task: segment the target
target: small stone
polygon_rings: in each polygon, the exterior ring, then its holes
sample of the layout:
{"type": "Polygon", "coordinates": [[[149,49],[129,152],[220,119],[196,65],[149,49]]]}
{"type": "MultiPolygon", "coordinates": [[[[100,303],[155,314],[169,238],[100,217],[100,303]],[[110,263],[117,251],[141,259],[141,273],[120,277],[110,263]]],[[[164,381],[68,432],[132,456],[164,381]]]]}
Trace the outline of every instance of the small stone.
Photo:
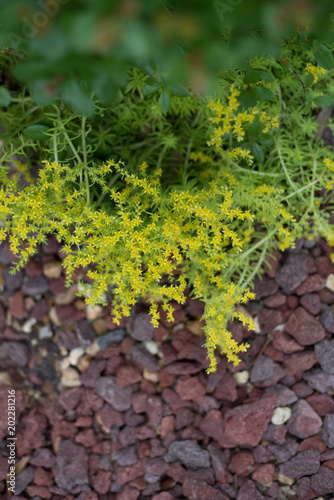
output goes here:
{"type": "Polygon", "coordinates": [[[205,394],[205,388],[200,382],[198,378],[196,377],[181,376],[178,381],[176,385],[175,390],[181,399],[193,401],[200,401],[205,394]]]}
{"type": "Polygon", "coordinates": [[[55,298],[54,300],[56,305],[63,305],[61,306],[69,305],[73,303],[77,296],[78,290],[78,286],[75,284],[69,288],[65,291],[60,293],[55,294],[55,298]]]}
{"type": "Polygon", "coordinates": [[[331,415],[326,415],[324,420],[322,434],[322,438],[323,440],[326,444],[328,448],[334,448],[334,414],[329,414],[331,415]]]}
{"type": "Polygon", "coordinates": [[[46,279],[43,275],[39,275],[37,276],[29,277],[27,281],[23,284],[22,289],[25,294],[31,296],[42,294],[49,290],[49,285],[46,279]]]}
{"type": "Polygon", "coordinates": [[[313,365],[317,363],[317,360],[313,349],[311,350],[303,350],[305,351],[295,353],[290,356],[286,357],[283,363],[283,366],[287,375],[294,375],[300,372],[303,372],[313,367],[313,365]]]}
{"type": "Polygon", "coordinates": [[[156,341],[150,340],[148,341],[143,342],[143,343],[144,346],[149,353],[153,355],[157,355],[159,350],[159,346],[156,341]]]}
{"type": "Polygon", "coordinates": [[[76,333],[79,343],[82,348],[86,348],[90,346],[93,342],[95,337],[95,333],[93,328],[90,322],[86,320],[82,320],[82,321],[76,323],[75,325],[75,329],[76,333]]]}
{"type": "Polygon", "coordinates": [[[302,441],[299,446],[297,453],[299,453],[306,450],[312,450],[316,451],[321,454],[322,453],[326,450],[326,445],[323,441],[322,439],[317,436],[313,436],[302,441]]]}
{"type": "Polygon", "coordinates": [[[62,371],[61,382],[61,384],[65,387],[78,387],[82,385],[82,383],[80,379],[79,374],[74,368],[68,367],[62,371]]]}
{"type": "Polygon", "coordinates": [[[237,498],[237,500],[264,500],[264,497],[260,494],[255,485],[253,481],[249,480],[243,484],[239,490],[237,498]]]}
{"type": "Polygon", "coordinates": [[[85,349],[86,353],[90,356],[95,357],[98,352],[100,352],[101,349],[98,343],[97,339],[94,339],[93,343],[85,349]]]}
{"type": "Polygon", "coordinates": [[[132,350],[132,352],[133,360],[145,367],[152,372],[156,372],[158,371],[160,367],[154,356],[148,352],[144,346],[140,345],[135,345],[132,350]]]}
{"type": "Polygon", "coordinates": [[[319,470],[320,464],[320,453],[316,451],[312,450],[303,451],[280,466],[280,472],[284,474],[285,476],[293,478],[300,478],[303,476],[315,474],[319,470]]]}
{"type": "Polygon", "coordinates": [[[79,485],[88,484],[89,480],[88,473],[88,455],[86,449],[81,445],[76,443],[71,439],[66,439],[60,443],[55,471],[55,480],[58,486],[67,490],[73,491],[74,488],[79,485]]]}
{"type": "Polygon", "coordinates": [[[309,293],[304,295],[303,295],[300,300],[300,304],[309,312],[314,315],[317,315],[321,310],[321,303],[318,295],[314,293],[309,293]]]}
{"type": "Polygon", "coordinates": [[[330,374],[334,374],[334,345],[333,341],[329,341],[325,339],[315,345],[314,348],[315,355],[321,366],[322,370],[326,373],[330,374]]]}
{"type": "Polygon", "coordinates": [[[33,317],[29,319],[23,324],[22,331],[25,333],[30,334],[32,331],[32,327],[37,323],[37,319],[33,317]]]}
{"type": "Polygon", "coordinates": [[[246,370],[242,370],[244,371],[237,372],[233,374],[233,376],[237,384],[242,385],[247,383],[249,379],[249,372],[246,370]]]}
{"type": "Polygon", "coordinates": [[[333,494],[334,488],[334,471],[326,467],[322,466],[319,470],[315,475],[311,476],[311,488],[318,494],[322,495],[333,494]]]}
{"type": "Polygon", "coordinates": [[[272,444],[268,445],[268,451],[269,451],[274,454],[278,463],[284,463],[296,454],[298,448],[298,444],[296,440],[291,438],[287,438],[282,444],[278,445],[272,444]]]}
{"type": "Polygon", "coordinates": [[[316,394],[309,396],[306,400],[312,407],[317,414],[322,417],[323,416],[330,414],[334,414],[334,403],[333,398],[326,394],[316,394]]]}
{"type": "Polygon", "coordinates": [[[33,467],[29,466],[28,467],[21,471],[15,478],[15,495],[19,495],[26,490],[27,486],[31,483],[34,477],[35,470],[33,467]]]}
{"type": "Polygon", "coordinates": [[[54,261],[49,261],[43,264],[43,274],[48,278],[56,278],[60,277],[62,269],[62,266],[60,261],[52,260],[54,261]]]}
{"type": "Polygon", "coordinates": [[[49,326],[46,325],[46,326],[41,327],[39,331],[39,337],[41,340],[51,338],[53,337],[53,333],[49,326]]]}
{"type": "Polygon", "coordinates": [[[266,394],[261,398],[256,401],[256,402],[245,405],[237,406],[227,411],[225,415],[225,423],[224,438],[228,440],[231,444],[227,447],[232,447],[247,444],[253,446],[257,446],[261,440],[266,428],[272,417],[274,406],[276,401],[276,397],[270,394],[266,394]]]}
{"type": "Polygon", "coordinates": [[[303,346],[312,345],[317,342],[321,341],[325,336],[325,331],[321,323],[312,316],[302,307],[298,307],[291,315],[288,321],[285,325],[285,329],[287,333],[294,337],[299,344],[303,346]]]}
{"type": "Polygon", "coordinates": [[[292,294],[303,281],[307,278],[308,274],[305,261],[305,255],[290,255],[285,263],[277,273],[275,277],[276,283],[280,286],[284,293],[288,295],[292,294]]]}
{"type": "Polygon", "coordinates": [[[274,411],[274,414],[271,420],[272,424],[277,425],[281,425],[283,424],[290,419],[291,415],[291,409],[288,407],[276,407],[274,411]]]}
{"type": "Polygon", "coordinates": [[[169,446],[167,454],[163,457],[166,462],[173,462],[177,461],[182,463],[186,467],[190,469],[200,469],[204,467],[210,467],[210,462],[207,453],[202,449],[196,441],[192,440],[186,440],[182,441],[175,441],[169,446]]]}
{"type": "Polygon", "coordinates": [[[277,476],[279,483],[290,486],[294,484],[295,481],[296,480],[285,475],[281,472],[279,472],[277,476]]]}
{"type": "Polygon", "coordinates": [[[96,389],[99,395],[115,408],[116,410],[121,411],[125,411],[131,407],[131,402],[132,388],[129,386],[122,388],[118,386],[114,377],[109,376],[99,378],[96,383],[96,389]]]}
{"type": "Polygon", "coordinates": [[[138,341],[143,341],[152,340],[154,332],[154,327],[152,324],[152,319],[151,315],[144,313],[138,313],[134,318],[134,319],[130,325],[130,333],[131,337],[138,341]]]}
{"type": "Polygon", "coordinates": [[[78,362],[81,357],[85,352],[85,351],[82,347],[78,347],[70,351],[69,356],[69,361],[72,366],[76,366],[78,362]]]}
{"type": "Polygon", "coordinates": [[[321,323],[327,332],[332,333],[334,333],[334,316],[333,309],[327,305],[323,304],[321,313],[319,319],[321,323]]]}
{"type": "Polygon", "coordinates": [[[88,304],[86,309],[86,313],[87,319],[92,321],[96,319],[100,316],[103,311],[103,307],[99,305],[92,306],[91,304],[88,304]]]}
{"type": "Polygon", "coordinates": [[[183,482],[182,487],[182,492],[185,497],[190,500],[208,499],[215,499],[219,500],[223,499],[222,494],[219,490],[216,489],[211,486],[205,481],[187,476],[183,482]]]}
{"type": "Polygon", "coordinates": [[[254,461],[253,457],[251,453],[247,451],[242,451],[235,454],[232,458],[228,467],[228,471],[239,476],[247,476],[253,471],[254,467],[254,461]]]}
{"type": "Polygon", "coordinates": [[[27,345],[19,342],[11,341],[2,342],[0,346],[0,358],[4,356],[9,358],[18,366],[22,368],[27,366],[29,358],[29,350],[27,345]]]}
{"type": "Polygon", "coordinates": [[[267,356],[262,354],[256,361],[253,366],[250,373],[250,381],[254,384],[260,384],[260,387],[267,387],[271,385],[275,385],[278,381],[281,378],[285,375],[284,372],[277,363],[276,363],[267,356]]]}
{"type": "Polygon", "coordinates": [[[321,419],[308,403],[304,400],[299,400],[294,406],[292,412],[292,416],[289,421],[287,426],[289,433],[302,439],[309,437],[318,433],[322,425],[321,419]]]}
{"type": "Polygon", "coordinates": [[[313,274],[309,276],[308,276],[304,282],[298,287],[296,291],[297,295],[302,295],[314,292],[317,292],[324,288],[326,284],[326,281],[321,275],[317,274],[313,274]]]}
{"type": "Polygon", "coordinates": [[[260,484],[268,486],[271,485],[273,479],[273,475],[275,470],[275,465],[270,463],[264,465],[262,465],[256,469],[252,476],[252,480],[259,482],[260,484]]]}
{"type": "Polygon", "coordinates": [[[276,407],[280,407],[290,405],[297,401],[297,399],[298,399],[296,395],[292,390],[285,386],[281,384],[277,384],[276,386],[267,388],[266,391],[267,392],[274,394],[276,397],[276,407]]]}
{"type": "Polygon", "coordinates": [[[136,463],[139,459],[136,449],[136,445],[131,445],[124,448],[123,448],[115,453],[115,459],[120,466],[130,466],[136,463]]]}
{"type": "Polygon", "coordinates": [[[334,274],[329,274],[327,277],[326,281],[326,285],[325,286],[332,292],[334,292],[334,274]]]}
{"type": "Polygon", "coordinates": [[[144,368],[143,371],[143,375],[144,379],[145,379],[155,384],[159,382],[159,374],[156,372],[152,372],[150,371],[146,368],[144,368]]]}
{"type": "Polygon", "coordinates": [[[274,348],[286,354],[290,354],[294,353],[298,351],[302,351],[303,347],[298,344],[295,340],[284,332],[279,330],[275,330],[272,342],[273,349],[274,348]]]}

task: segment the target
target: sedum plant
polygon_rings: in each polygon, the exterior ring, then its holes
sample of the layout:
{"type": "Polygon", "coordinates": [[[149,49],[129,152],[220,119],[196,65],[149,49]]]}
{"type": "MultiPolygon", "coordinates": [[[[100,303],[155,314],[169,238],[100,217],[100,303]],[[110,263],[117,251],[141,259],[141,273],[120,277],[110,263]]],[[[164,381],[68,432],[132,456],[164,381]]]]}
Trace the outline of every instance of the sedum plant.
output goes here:
{"type": "MultiPolygon", "coordinates": [[[[116,321],[129,314],[139,297],[145,297],[149,305],[153,324],[157,326],[161,312],[165,310],[169,319],[173,317],[173,301],[184,304],[186,287],[191,289],[191,295],[205,301],[204,326],[210,373],[217,368],[216,348],[235,364],[239,362],[238,354],[247,349],[247,344],[237,344],[227,327],[228,321],[236,319],[252,330],[254,322],[235,305],[255,298],[250,288],[267,254],[274,248],[284,250],[292,246],[296,237],[324,235],[332,242],[334,232],[329,220],[334,167],[326,148],[318,142],[314,148],[316,123],[312,113],[333,101],[332,71],[322,48],[323,67],[306,48],[305,33],[299,33],[282,50],[283,60],[261,55],[252,58],[242,67],[222,71],[211,96],[205,97],[190,91],[188,96],[172,95],[168,107],[164,107],[164,88],[150,92],[150,76],[137,68],[129,69],[127,82],[113,105],[106,106],[93,96],[95,114],[91,116],[76,112],[61,98],[54,104],[36,105],[27,91],[18,84],[18,90],[4,93],[8,100],[0,112],[0,121],[4,127],[4,155],[2,160],[0,201],[1,241],[9,238],[11,249],[20,258],[13,271],[25,265],[48,234],[53,233],[62,244],[68,286],[76,269],[85,268],[93,283],[87,303],[103,302],[103,294],[109,287],[113,294],[113,314],[116,321]],[[14,163],[27,174],[25,188],[7,170],[14,163]],[[37,178],[31,182],[36,162],[39,166],[37,178]]],[[[3,65],[7,70],[16,54],[5,53],[3,65]]]]}

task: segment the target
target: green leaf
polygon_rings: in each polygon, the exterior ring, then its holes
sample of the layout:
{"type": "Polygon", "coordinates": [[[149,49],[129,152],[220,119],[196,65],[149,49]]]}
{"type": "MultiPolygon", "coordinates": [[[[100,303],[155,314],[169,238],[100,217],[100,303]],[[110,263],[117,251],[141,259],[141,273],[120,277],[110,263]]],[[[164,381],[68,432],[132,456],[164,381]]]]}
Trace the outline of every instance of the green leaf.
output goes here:
{"type": "Polygon", "coordinates": [[[160,95],[159,102],[160,106],[164,113],[167,113],[169,109],[171,104],[171,100],[166,88],[163,88],[161,93],[160,95]]]}
{"type": "Polygon", "coordinates": [[[166,83],[166,86],[169,91],[174,95],[180,97],[186,97],[190,94],[189,93],[187,89],[182,83],[178,82],[168,82],[170,83],[166,83]]]}
{"type": "Polygon", "coordinates": [[[44,133],[49,129],[46,126],[37,124],[38,125],[34,125],[24,128],[23,133],[25,136],[35,140],[42,141],[46,141],[49,137],[44,133]]]}
{"type": "Polygon", "coordinates": [[[311,87],[309,86],[313,83],[314,79],[314,76],[310,73],[306,75],[304,79],[304,84],[306,88],[311,87]]]}
{"type": "Polygon", "coordinates": [[[308,102],[306,106],[305,106],[303,111],[303,115],[305,115],[309,114],[309,113],[311,109],[311,102],[308,102]]]}
{"type": "Polygon", "coordinates": [[[246,128],[247,133],[251,136],[253,136],[257,135],[262,131],[263,125],[259,122],[258,121],[253,123],[246,128]]]}
{"type": "Polygon", "coordinates": [[[11,102],[11,96],[8,90],[4,87],[0,87],[0,106],[8,106],[11,102]]]}
{"type": "Polygon", "coordinates": [[[323,44],[320,44],[318,49],[314,54],[315,60],[319,65],[325,69],[329,70],[333,68],[334,66],[334,59],[332,54],[332,50],[331,50],[323,44]]]}
{"type": "Polygon", "coordinates": [[[258,70],[251,70],[253,71],[249,71],[244,77],[243,81],[245,84],[256,83],[261,80],[262,76],[261,77],[261,72],[258,70]]]}
{"type": "Polygon", "coordinates": [[[261,100],[261,101],[268,100],[272,99],[274,96],[273,92],[268,88],[267,87],[259,86],[254,89],[256,99],[261,100]]]}
{"type": "Polygon", "coordinates": [[[161,88],[161,85],[156,85],[152,86],[150,85],[146,85],[143,90],[143,95],[146,96],[151,94],[155,92],[161,88]]]}
{"type": "Polygon", "coordinates": [[[313,100],[313,94],[311,90],[306,90],[305,95],[306,101],[309,102],[313,100]]]}
{"type": "Polygon", "coordinates": [[[319,96],[314,99],[317,104],[322,107],[326,107],[331,105],[333,103],[333,99],[326,95],[323,95],[319,96]]]}
{"type": "Polygon", "coordinates": [[[64,87],[64,91],[63,95],[65,101],[74,107],[77,111],[83,115],[88,116],[92,115],[94,111],[94,106],[89,98],[82,90],[78,83],[74,81],[71,81],[66,83],[64,87]]]}
{"type": "Polygon", "coordinates": [[[262,163],[264,160],[264,152],[260,145],[256,143],[252,143],[252,147],[251,147],[254,158],[260,163],[262,163]]]}
{"type": "Polygon", "coordinates": [[[275,81],[275,78],[268,72],[264,70],[261,70],[260,73],[262,78],[265,82],[270,83],[275,81]]]}
{"type": "Polygon", "coordinates": [[[265,146],[271,146],[273,143],[273,138],[271,134],[266,133],[264,134],[259,134],[256,139],[261,144],[265,146]]]}
{"type": "Polygon", "coordinates": [[[313,42],[312,47],[313,45],[313,52],[314,54],[319,50],[320,44],[319,40],[315,39],[313,42]]]}
{"type": "Polygon", "coordinates": [[[240,102],[243,108],[247,108],[256,106],[257,100],[257,99],[255,95],[254,88],[250,89],[249,89],[241,91],[240,96],[240,102]]]}

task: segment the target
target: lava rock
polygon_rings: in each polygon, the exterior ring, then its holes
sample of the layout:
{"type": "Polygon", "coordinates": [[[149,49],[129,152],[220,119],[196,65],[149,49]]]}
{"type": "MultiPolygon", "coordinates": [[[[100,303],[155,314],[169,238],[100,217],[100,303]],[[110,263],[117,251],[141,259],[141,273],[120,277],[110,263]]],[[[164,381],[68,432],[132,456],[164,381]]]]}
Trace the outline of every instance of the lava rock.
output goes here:
{"type": "Polygon", "coordinates": [[[183,441],[175,441],[169,446],[167,454],[163,457],[166,462],[172,462],[177,461],[182,463],[186,467],[190,469],[199,469],[210,466],[210,462],[207,454],[199,445],[195,440],[187,440],[183,441]]]}
{"type": "Polygon", "coordinates": [[[287,425],[288,431],[289,433],[302,439],[309,437],[318,433],[322,425],[321,417],[316,413],[313,409],[305,400],[299,400],[294,406],[292,410],[292,415],[287,425]]]}
{"type": "Polygon", "coordinates": [[[316,342],[321,341],[325,336],[325,331],[323,327],[319,321],[312,316],[302,307],[298,307],[291,315],[288,321],[285,325],[285,331],[291,335],[299,344],[303,346],[312,345],[316,342]]]}
{"type": "Polygon", "coordinates": [[[122,388],[118,386],[114,377],[110,376],[99,378],[96,383],[96,389],[99,395],[106,401],[113,406],[116,410],[120,411],[124,411],[130,408],[131,404],[132,388],[129,386],[122,388]]]}

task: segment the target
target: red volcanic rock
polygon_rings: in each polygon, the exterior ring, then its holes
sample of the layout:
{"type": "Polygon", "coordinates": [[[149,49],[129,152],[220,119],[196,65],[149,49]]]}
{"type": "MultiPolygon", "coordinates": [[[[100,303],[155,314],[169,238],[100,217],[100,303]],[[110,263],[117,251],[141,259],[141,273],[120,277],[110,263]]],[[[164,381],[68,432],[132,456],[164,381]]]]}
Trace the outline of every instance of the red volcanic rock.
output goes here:
{"type": "Polygon", "coordinates": [[[334,414],[334,403],[333,398],[326,394],[314,394],[306,398],[306,400],[308,403],[319,416],[324,416],[328,414],[334,414]]]}
{"type": "Polygon", "coordinates": [[[266,485],[271,483],[273,479],[273,475],[275,470],[275,465],[271,463],[261,465],[257,467],[252,476],[253,480],[258,482],[263,485],[266,485]]]}
{"type": "Polygon", "coordinates": [[[325,331],[323,327],[320,322],[308,313],[303,307],[299,307],[292,313],[288,321],[285,325],[285,331],[291,335],[299,344],[303,346],[312,345],[317,342],[321,341],[325,336],[325,331]]]}
{"type": "Polygon", "coordinates": [[[196,401],[200,401],[205,394],[205,388],[200,382],[198,378],[196,377],[181,376],[178,381],[176,385],[175,390],[181,399],[185,400],[196,401]]]}
{"type": "Polygon", "coordinates": [[[276,397],[271,394],[265,394],[262,398],[253,403],[245,404],[228,410],[225,416],[225,428],[223,437],[232,444],[227,447],[232,447],[247,444],[254,446],[258,445],[272,417],[276,401],[276,397]]]}
{"type": "Polygon", "coordinates": [[[305,400],[299,400],[293,407],[292,411],[292,415],[287,425],[288,431],[289,433],[302,439],[309,437],[318,433],[322,425],[321,419],[319,416],[305,400]]]}
{"type": "Polygon", "coordinates": [[[296,291],[297,295],[302,295],[310,293],[319,291],[325,287],[326,283],[326,279],[321,276],[322,275],[317,274],[313,274],[313,275],[308,276],[297,289],[296,291]]]}
{"type": "Polygon", "coordinates": [[[284,332],[279,330],[275,330],[273,334],[272,347],[286,354],[290,354],[303,350],[303,347],[302,347],[291,337],[284,332]]]}
{"type": "Polygon", "coordinates": [[[253,457],[251,453],[247,451],[242,451],[235,454],[232,458],[228,467],[228,469],[231,473],[236,474],[239,476],[247,476],[253,471],[254,467],[254,461],[253,457]]]}

